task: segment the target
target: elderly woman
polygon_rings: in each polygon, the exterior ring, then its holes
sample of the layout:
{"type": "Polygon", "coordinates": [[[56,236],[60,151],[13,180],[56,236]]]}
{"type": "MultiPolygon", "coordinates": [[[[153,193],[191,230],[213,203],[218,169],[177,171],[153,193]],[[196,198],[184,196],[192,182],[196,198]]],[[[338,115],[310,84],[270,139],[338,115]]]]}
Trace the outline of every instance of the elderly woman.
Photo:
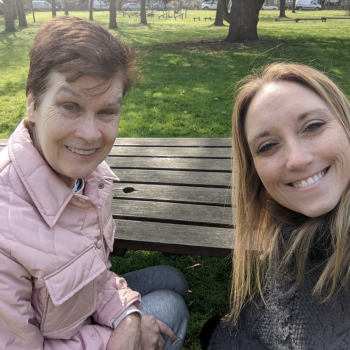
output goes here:
{"type": "Polygon", "coordinates": [[[127,274],[123,278],[110,271],[109,253],[113,247],[115,226],[111,213],[113,181],[119,180],[104,161],[109,153],[117,135],[122,98],[131,85],[134,60],[131,49],[99,25],[70,17],[60,17],[47,22],[39,29],[30,53],[30,68],[27,83],[27,115],[11,136],[7,147],[0,154],[0,349],[13,350],[40,349],[57,350],[180,349],[185,336],[188,319],[188,312],[183,299],[187,292],[187,283],[181,272],[171,267],[155,267],[127,274]]]}
{"type": "Polygon", "coordinates": [[[223,321],[216,327],[208,349],[298,349],[302,350],[337,349],[350,349],[350,188],[350,104],[347,98],[333,82],[323,74],[307,66],[284,63],[277,63],[266,67],[262,72],[248,77],[239,92],[233,112],[234,196],[236,207],[236,242],[233,261],[232,306],[230,321],[223,321]]]}

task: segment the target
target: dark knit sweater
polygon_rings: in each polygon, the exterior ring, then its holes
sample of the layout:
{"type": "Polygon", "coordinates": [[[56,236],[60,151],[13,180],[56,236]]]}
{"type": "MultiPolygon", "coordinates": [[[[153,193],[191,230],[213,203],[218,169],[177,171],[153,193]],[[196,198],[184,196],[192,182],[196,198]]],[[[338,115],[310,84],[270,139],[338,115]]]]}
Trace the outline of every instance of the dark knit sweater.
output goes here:
{"type": "Polygon", "coordinates": [[[268,309],[264,304],[260,296],[256,297],[254,301],[245,306],[241,313],[239,321],[236,327],[221,322],[216,328],[211,339],[208,350],[255,350],[260,349],[287,350],[341,350],[350,349],[350,291],[342,290],[328,302],[322,303],[321,299],[312,295],[312,291],[324,267],[327,256],[324,250],[324,246],[316,246],[310,254],[306,267],[305,277],[300,285],[296,287],[296,276],[295,269],[291,268],[283,274],[277,273],[277,269],[272,263],[268,271],[264,288],[264,294],[268,309]]]}

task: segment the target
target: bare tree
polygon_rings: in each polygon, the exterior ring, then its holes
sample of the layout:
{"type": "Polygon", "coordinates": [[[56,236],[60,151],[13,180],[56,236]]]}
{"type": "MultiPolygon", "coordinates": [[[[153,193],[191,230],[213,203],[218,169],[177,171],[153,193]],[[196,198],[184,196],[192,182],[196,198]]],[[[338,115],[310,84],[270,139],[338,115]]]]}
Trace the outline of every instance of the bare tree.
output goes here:
{"type": "Polygon", "coordinates": [[[17,9],[19,22],[19,27],[27,27],[27,24],[25,10],[23,2],[23,0],[16,0],[17,9]]]}
{"type": "Polygon", "coordinates": [[[56,17],[56,0],[51,0],[52,8],[52,16],[53,18],[56,17]]]}
{"type": "Polygon", "coordinates": [[[5,31],[8,32],[12,32],[16,31],[14,20],[13,11],[13,4],[11,0],[3,0],[4,17],[5,21],[5,31]]]}
{"type": "Polygon", "coordinates": [[[139,23],[147,25],[146,10],[145,0],[141,0],[141,10],[140,12],[141,22],[139,23]]]}
{"type": "Polygon", "coordinates": [[[292,9],[292,13],[296,13],[296,10],[295,12],[296,8],[296,0],[293,0],[292,9]]]}
{"type": "Polygon", "coordinates": [[[109,16],[110,14],[109,21],[109,28],[114,29],[118,28],[117,27],[116,16],[116,0],[110,0],[110,5],[109,16]]]}
{"type": "MultiPolygon", "coordinates": [[[[224,18],[224,10],[222,9],[222,5],[220,1],[217,3],[217,7],[215,21],[213,25],[218,26],[224,26],[223,20],[224,18]]],[[[226,2],[227,4],[229,0],[226,0],[226,2]]]]}
{"type": "Polygon", "coordinates": [[[89,7],[89,20],[92,21],[93,21],[93,0],[90,0],[89,7]]]}
{"type": "Polygon", "coordinates": [[[69,14],[68,8],[68,4],[67,0],[64,0],[64,4],[65,14],[67,17],[69,14]]]}
{"type": "Polygon", "coordinates": [[[224,14],[224,19],[230,24],[229,28],[229,32],[225,40],[227,42],[244,42],[249,41],[258,40],[257,26],[259,18],[259,12],[265,0],[233,0],[231,10],[229,13],[228,10],[226,0],[219,0],[222,6],[222,10],[224,14]]]}
{"type": "Polygon", "coordinates": [[[285,12],[286,4],[286,0],[280,0],[280,13],[279,17],[281,18],[281,17],[285,18],[286,16],[285,12]]]}
{"type": "Polygon", "coordinates": [[[18,18],[17,13],[17,9],[16,2],[12,0],[10,0],[11,6],[11,10],[13,18],[15,21],[18,18]]]}

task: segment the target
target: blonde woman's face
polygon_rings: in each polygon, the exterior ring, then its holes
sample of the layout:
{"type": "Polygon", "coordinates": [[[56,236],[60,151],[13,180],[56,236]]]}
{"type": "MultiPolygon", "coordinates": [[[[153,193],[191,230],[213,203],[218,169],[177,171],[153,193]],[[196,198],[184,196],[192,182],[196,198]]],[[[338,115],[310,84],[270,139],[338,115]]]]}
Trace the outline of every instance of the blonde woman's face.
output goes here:
{"type": "Polygon", "coordinates": [[[331,211],[339,202],[343,193],[349,184],[350,168],[350,142],[346,132],[338,119],[324,101],[317,94],[307,87],[291,82],[278,82],[265,85],[252,100],[248,110],[245,122],[245,132],[256,170],[265,188],[271,197],[284,207],[311,217],[316,217],[331,211]]]}

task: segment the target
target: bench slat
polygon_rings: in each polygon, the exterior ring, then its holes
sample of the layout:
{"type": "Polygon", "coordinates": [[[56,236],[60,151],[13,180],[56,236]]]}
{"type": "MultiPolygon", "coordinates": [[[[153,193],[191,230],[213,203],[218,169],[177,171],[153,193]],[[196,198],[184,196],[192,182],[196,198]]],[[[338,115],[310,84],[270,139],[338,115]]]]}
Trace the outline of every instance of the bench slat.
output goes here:
{"type": "Polygon", "coordinates": [[[231,148],[213,148],[185,147],[140,147],[137,146],[133,147],[123,147],[113,147],[109,155],[117,156],[152,157],[184,157],[199,158],[203,157],[208,158],[231,158],[231,148]]]}
{"type": "Polygon", "coordinates": [[[109,166],[116,169],[120,168],[137,169],[165,169],[169,170],[174,169],[185,169],[192,170],[190,169],[206,171],[231,172],[231,163],[230,159],[208,159],[210,160],[204,158],[200,159],[196,158],[192,159],[186,158],[151,158],[153,159],[139,157],[135,157],[131,158],[127,157],[109,157],[105,160],[109,166]]]}
{"type": "Polygon", "coordinates": [[[119,199],[113,201],[112,207],[113,217],[134,220],[175,223],[181,224],[200,225],[220,227],[229,227],[232,223],[232,210],[230,207],[226,207],[203,205],[197,205],[161,202],[150,202],[134,200],[127,200],[119,199]]]}
{"type": "Polygon", "coordinates": [[[182,225],[176,225],[161,223],[137,221],[119,220],[115,220],[117,226],[116,230],[114,246],[115,249],[137,249],[166,252],[170,253],[189,254],[222,257],[226,257],[230,255],[234,245],[233,239],[234,235],[234,229],[229,229],[182,225]]]}
{"type": "Polygon", "coordinates": [[[231,192],[229,188],[208,188],[180,186],[158,185],[132,184],[130,183],[114,183],[114,197],[118,199],[141,200],[147,200],[170,201],[174,202],[176,201],[208,204],[213,205],[230,206],[231,200],[230,201],[231,192]]]}
{"type": "Polygon", "coordinates": [[[165,147],[191,147],[195,146],[206,147],[231,147],[231,138],[117,138],[115,141],[115,145],[137,146],[144,147],[152,146],[165,147]]]}
{"type": "Polygon", "coordinates": [[[194,171],[190,171],[190,178],[188,171],[175,171],[159,170],[137,169],[113,169],[114,173],[119,177],[122,182],[131,183],[139,183],[162,184],[182,185],[195,186],[223,187],[227,188],[229,186],[231,179],[231,173],[206,172],[194,171]]]}

